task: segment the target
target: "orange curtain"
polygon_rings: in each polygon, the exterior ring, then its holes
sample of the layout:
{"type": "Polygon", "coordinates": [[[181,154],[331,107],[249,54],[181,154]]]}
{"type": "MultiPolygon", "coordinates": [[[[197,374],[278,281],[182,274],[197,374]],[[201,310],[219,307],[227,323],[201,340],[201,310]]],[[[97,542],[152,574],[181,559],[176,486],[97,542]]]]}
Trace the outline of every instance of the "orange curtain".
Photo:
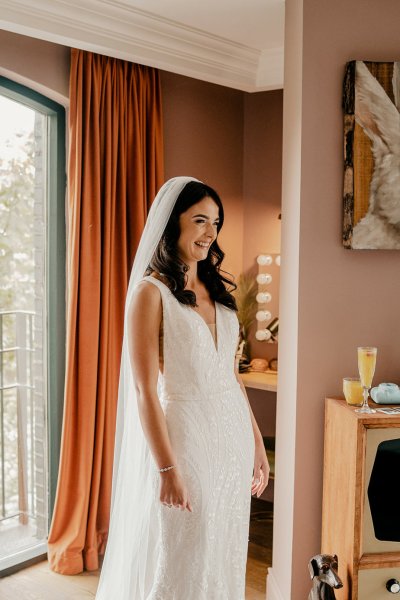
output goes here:
{"type": "Polygon", "coordinates": [[[124,304],[131,267],[151,202],[163,181],[163,149],[160,82],[158,70],[111,58],[73,49],[71,56],[69,131],[70,137],[69,170],[67,359],[60,463],[54,511],[48,541],[48,557],[51,570],[64,574],[78,574],[84,569],[95,570],[99,567],[99,555],[104,553],[108,533],[117,399],[123,331],[124,304]]]}

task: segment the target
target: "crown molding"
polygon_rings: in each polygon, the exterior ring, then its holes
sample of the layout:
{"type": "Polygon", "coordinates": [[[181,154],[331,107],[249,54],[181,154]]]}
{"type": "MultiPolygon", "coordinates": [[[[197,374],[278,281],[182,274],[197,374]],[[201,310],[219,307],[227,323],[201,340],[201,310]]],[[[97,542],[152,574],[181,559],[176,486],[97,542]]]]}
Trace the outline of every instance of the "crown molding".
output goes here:
{"type": "Polygon", "coordinates": [[[127,60],[241,90],[251,92],[283,87],[283,48],[261,51],[174,21],[134,7],[120,0],[12,0],[0,0],[0,25],[3,29],[65,45],[127,60]]]}
{"type": "Polygon", "coordinates": [[[255,85],[256,85],[257,90],[271,90],[283,88],[284,56],[284,50],[282,46],[281,48],[276,48],[264,50],[261,53],[259,59],[255,85]]]}

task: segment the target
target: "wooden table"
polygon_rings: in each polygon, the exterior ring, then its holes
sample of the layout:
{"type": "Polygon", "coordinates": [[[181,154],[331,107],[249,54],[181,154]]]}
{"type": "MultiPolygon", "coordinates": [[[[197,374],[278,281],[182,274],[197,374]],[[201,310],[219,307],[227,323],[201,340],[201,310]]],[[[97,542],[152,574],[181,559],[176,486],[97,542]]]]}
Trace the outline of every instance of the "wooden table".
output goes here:
{"type": "Polygon", "coordinates": [[[277,371],[260,372],[250,371],[251,372],[240,373],[240,376],[245,386],[245,387],[273,392],[277,391],[277,371]]]}

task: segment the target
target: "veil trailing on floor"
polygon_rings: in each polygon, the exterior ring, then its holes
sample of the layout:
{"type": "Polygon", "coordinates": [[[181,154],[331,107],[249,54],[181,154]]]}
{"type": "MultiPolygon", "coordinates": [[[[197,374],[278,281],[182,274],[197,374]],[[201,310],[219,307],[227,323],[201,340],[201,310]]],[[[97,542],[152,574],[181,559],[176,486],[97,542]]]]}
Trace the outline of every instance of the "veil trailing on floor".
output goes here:
{"type": "MultiPolygon", "coordinates": [[[[135,286],[143,277],[161,238],[180,192],[188,182],[197,180],[191,177],[176,177],[167,181],[160,189],[150,209],[135,257],[130,277],[125,305],[124,328],[118,396],[109,533],[96,596],[96,600],[146,600],[151,590],[158,557],[158,523],[151,510],[152,502],[152,469],[154,474],[155,465],[140,423],[134,380],[131,367],[128,346],[128,332],[127,315],[135,286]]],[[[158,383],[158,391],[160,394],[160,377],[158,383]]]]}

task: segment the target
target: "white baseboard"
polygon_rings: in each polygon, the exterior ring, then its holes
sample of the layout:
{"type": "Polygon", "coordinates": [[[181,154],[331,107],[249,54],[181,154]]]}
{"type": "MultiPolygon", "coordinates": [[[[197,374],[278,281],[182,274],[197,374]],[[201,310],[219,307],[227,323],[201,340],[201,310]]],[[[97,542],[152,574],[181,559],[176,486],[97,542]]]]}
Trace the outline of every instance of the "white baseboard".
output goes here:
{"type": "MultiPolygon", "coordinates": [[[[281,593],[276,581],[272,567],[268,568],[267,585],[267,592],[266,596],[267,600],[285,600],[281,593]]],[[[288,600],[290,599],[285,599],[288,600]]]]}

